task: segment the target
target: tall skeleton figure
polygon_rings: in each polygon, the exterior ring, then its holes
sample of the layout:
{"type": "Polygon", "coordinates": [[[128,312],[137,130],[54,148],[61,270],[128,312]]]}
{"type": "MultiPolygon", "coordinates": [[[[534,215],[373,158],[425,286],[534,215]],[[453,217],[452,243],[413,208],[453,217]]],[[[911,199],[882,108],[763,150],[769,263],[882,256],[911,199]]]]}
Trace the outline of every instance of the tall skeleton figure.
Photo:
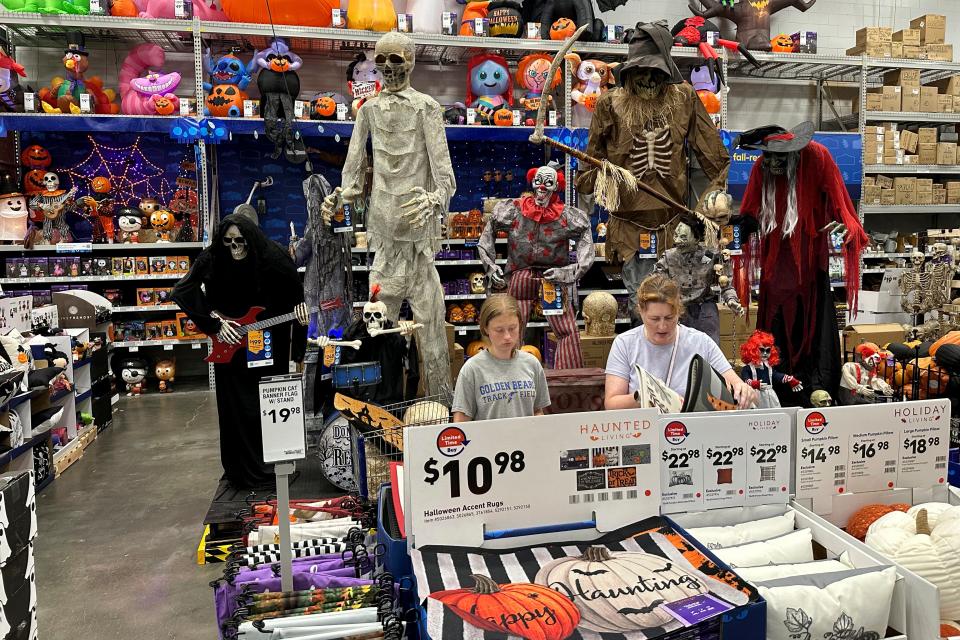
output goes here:
{"type": "MultiPolygon", "coordinates": [[[[614,70],[619,86],[599,96],[590,126],[586,154],[628,169],[636,179],[671,197],[675,202],[686,203],[688,198],[688,150],[695,154],[708,181],[698,211],[717,224],[725,224],[729,216],[729,197],[724,194],[729,165],[729,157],[715,126],[692,87],[684,81],[670,54],[673,39],[665,23],[639,23],[630,37],[628,59],[614,70]]],[[[633,297],[641,281],[653,266],[651,261],[636,258],[642,231],[658,232],[662,247],[677,212],[643,191],[620,190],[618,207],[611,211],[606,240],[606,256],[616,262],[625,261],[623,272],[624,282],[633,297]]],[[[585,166],[578,175],[576,187],[583,194],[594,193],[600,170],[585,166]]]]}
{"type": "Polygon", "coordinates": [[[410,87],[410,78],[415,62],[415,44],[409,36],[391,31],[380,38],[375,46],[375,63],[383,78],[383,91],[360,106],[342,174],[343,185],[323,201],[324,216],[329,219],[341,200],[359,211],[366,207],[362,199],[367,165],[367,137],[373,138],[373,174],[369,206],[366,215],[368,247],[376,254],[370,273],[370,282],[381,284],[380,298],[386,306],[388,319],[396,323],[402,301],[408,300],[417,322],[423,324],[420,345],[428,394],[435,395],[451,389],[449,359],[444,324],[443,291],[433,258],[439,247],[441,220],[457,187],[447,147],[441,107],[434,99],[410,87]]]}
{"type": "Polygon", "coordinates": [[[478,246],[479,255],[494,287],[508,286],[509,293],[518,300],[525,325],[536,300],[537,302],[542,281],[553,283],[564,295],[562,315],[545,315],[557,338],[555,369],[582,368],[583,361],[575,314],[570,299],[572,286],[589,270],[594,261],[595,255],[589,218],[583,211],[564,204],[558,193],[563,191],[563,175],[550,165],[529,170],[528,177],[535,195],[499,202],[483,231],[478,246]],[[495,236],[500,229],[508,233],[508,253],[506,271],[496,264],[495,236]],[[576,242],[577,261],[570,265],[569,248],[571,239],[576,242]]]}

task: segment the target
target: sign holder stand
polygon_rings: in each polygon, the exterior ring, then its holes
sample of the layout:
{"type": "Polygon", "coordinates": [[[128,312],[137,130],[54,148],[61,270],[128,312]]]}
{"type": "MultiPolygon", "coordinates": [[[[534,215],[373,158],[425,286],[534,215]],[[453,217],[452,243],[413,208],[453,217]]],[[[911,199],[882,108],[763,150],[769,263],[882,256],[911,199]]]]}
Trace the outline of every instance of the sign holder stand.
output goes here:
{"type": "Polygon", "coordinates": [[[283,592],[293,592],[292,567],[292,555],[290,521],[288,516],[290,503],[289,482],[289,476],[295,472],[295,462],[277,462],[274,467],[276,478],[278,513],[283,515],[278,518],[280,545],[281,588],[283,592]]]}

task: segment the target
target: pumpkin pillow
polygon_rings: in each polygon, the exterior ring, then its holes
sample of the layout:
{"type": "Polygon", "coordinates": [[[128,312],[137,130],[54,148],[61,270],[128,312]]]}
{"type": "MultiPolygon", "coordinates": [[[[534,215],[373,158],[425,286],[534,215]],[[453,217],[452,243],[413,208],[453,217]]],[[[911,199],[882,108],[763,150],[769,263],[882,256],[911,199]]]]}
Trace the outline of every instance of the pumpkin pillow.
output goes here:
{"type": "Polygon", "coordinates": [[[894,567],[875,567],[839,573],[817,574],[764,582],[758,585],[758,590],[767,603],[766,640],[795,640],[799,638],[878,638],[886,637],[896,572],[894,567]]]}
{"type": "Polygon", "coordinates": [[[733,568],[742,567],[752,567],[773,564],[802,563],[813,561],[812,534],[809,529],[801,529],[780,537],[768,540],[715,550],[715,554],[719,559],[733,568]]]}
{"type": "Polygon", "coordinates": [[[710,549],[718,549],[766,540],[788,534],[795,529],[795,511],[789,511],[782,515],[730,526],[717,526],[686,529],[688,533],[710,549]]]}
{"type": "Polygon", "coordinates": [[[737,570],[738,575],[744,579],[754,583],[796,576],[847,571],[854,567],[844,563],[841,558],[836,560],[823,560],[806,563],[773,565],[752,567],[742,567],[737,570]]]}

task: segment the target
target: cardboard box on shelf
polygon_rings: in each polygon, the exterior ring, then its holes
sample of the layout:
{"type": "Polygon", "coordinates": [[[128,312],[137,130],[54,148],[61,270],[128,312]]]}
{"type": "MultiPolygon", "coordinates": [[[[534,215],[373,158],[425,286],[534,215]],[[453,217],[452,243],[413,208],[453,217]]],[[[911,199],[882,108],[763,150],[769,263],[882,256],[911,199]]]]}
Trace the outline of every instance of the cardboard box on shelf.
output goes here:
{"type": "Polygon", "coordinates": [[[900,42],[906,45],[912,45],[919,46],[921,43],[921,31],[917,28],[910,28],[906,29],[903,29],[892,34],[892,40],[895,42],[900,42]]]}
{"type": "Polygon", "coordinates": [[[938,113],[954,113],[954,96],[948,95],[938,95],[938,113]]]}
{"type": "Polygon", "coordinates": [[[901,111],[906,112],[917,112],[921,110],[921,96],[920,87],[902,87],[901,107],[901,111]]]}
{"type": "MultiPolygon", "coordinates": [[[[910,28],[919,30],[922,44],[926,45],[933,44],[941,44],[945,42],[946,28],[946,16],[937,14],[925,14],[910,21],[910,28]]],[[[883,33],[876,33],[871,36],[877,38],[881,37],[883,33]]],[[[864,36],[868,41],[871,35],[866,33],[864,36]]],[[[860,36],[858,31],[858,45],[860,36]]]]}
{"type": "MultiPolygon", "coordinates": [[[[846,345],[845,350],[850,351],[859,344],[866,342],[871,342],[883,347],[890,343],[897,342],[903,342],[907,331],[900,324],[891,323],[887,324],[857,324],[847,325],[842,332],[846,345]]],[[[861,291],[859,308],[864,310],[865,302],[869,305],[869,297],[866,301],[862,296],[869,293],[877,294],[881,292],[869,292],[861,291]]]]}
{"type": "Polygon", "coordinates": [[[877,185],[884,189],[894,189],[894,180],[890,176],[882,175],[876,175],[876,181],[877,185]]]}
{"type": "Polygon", "coordinates": [[[920,100],[920,106],[919,111],[929,113],[933,113],[938,112],[939,106],[939,89],[936,87],[921,87],[920,100]]]}
{"type": "Polygon", "coordinates": [[[901,42],[893,42],[889,45],[891,48],[891,58],[903,59],[903,50],[904,44],[901,42]]]}
{"type": "MultiPolygon", "coordinates": [[[[865,105],[865,111],[880,111],[883,107],[883,100],[882,95],[878,92],[870,92],[866,94],[865,105]]],[[[860,113],[862,109],[861,108],[859,95],[853,99],[852,113],[860,113]]]]}
{"type": "Polygon", "coordinates": [[[904,155],[902,164],[908,165],[913,164],[919,164],[917,155],[906,154],[904,155]]]}
{"type": "Polygon", "coordinates": [[[938,142],[938,130],[935,128],[922,127],[918,129],[919,141],[920,144],[929,143],[934,143],[938,142]]]}
{"type": "Polygon", "coordinates": [[[916,178],[916,191],[931,191],[933,188],[933,179],[923,178],[916,178]]]}
{"type": "Polygon", "coordinates": [[[897,112],[901,111],[902,105],[902,87],[882,87],[882,99],[881,110],[887,112],[897,112]]]}
{"type": "Polygon", "coordinates": [[[865,204],[872,205],[877,205],[881,204],[881,188],[876,186],[863,186],[862,195],[862,199],[865,204]]]}
{"type": "Polygon", "coordinates": [[[878,164],[891,165],[900,165],[904,164],[904,157],[903,153],[899,151],[895,153],[898,155],[885,155],[883,158],[883,162],[878,164]]]}
{"type": "Polygon", "coordinates": [[[885,122],[881,124],[881,128],[885,131],[896,131],[900,128],[896,122],[885,122]]]}
{"type": "Polygon", "coordinates": [[[937,86],[943,94],[955,96],[960,96],[960,76],[953,76],[941,79],[935,82],[927,83],[931,86],[937,86]]]}
{"type": "Polygon", "coordinates": [[[877,137],[882,139],[884,135],[884,131],[882,127],[875,126],[871,125],[866,125],[864,128],[864,139],[871,139],[877,137]]]}
{"type": "MultiPolygon", "coordinates": [[[[894,189],[890,188],[881,188],[881,205],[885,206],[890,205],[896,205],[896,193],[894,189]]],[[[958,200],[960,200],[960,192],[957,193],[958,200]]]]}
{"type": "Polygon", "coordinates": [[[933,204],[933,192],[917,192],[915,204],[918,205],[928,205],[933,204]]]}
{"type": "Polygon", "coordinates": [[[948,193],[953,192],[960,194],[960,181],[947,181],[944,183],[944,187],[948,193]]]}
{"type": "Polygon", "coordinates": [[[945,190],[934,190],[933,195],[933,200],[932,204],[947,204],[947,194],[945,190]]]}
{"type": "MultiPolygon", "coordinates": [[[[587,368],[606,368],[607,359],[614,340],[615,336],[604,337],[590,336],[580,333],[581,350],[583,358],[583,366],[587,368]]],[[[550,331],[547,335],[547,340],[552,343],[556,343],[556,335],[550,331]]]]}
{"type": "Polygon", "coordinates": [[[875,44],[888,43],[893,41],[893,32],[892,28],[886,27],[865,27],[860,29],[856,33],[856,41],[857,45],[870,45],[875,44]]]}
{"type": "Polygon", "coordinates": [[[756,328],[758,309],[757,304],[751,304],[748,315],[738,318],[724,305],[718,305],[719,309],[719,334],[722,336],[731,336],[735,333],[743,339],[751,335],[756,328]]]}
{"type": "Polygon", "coordinates": [[[884,74],[883,83],[890,86],[898,86],[905,87],[920,86],[921,82],[920,69],[904,68],[891,70],[884,74]]]}
{"type": "Polygon", "coordinates": [[[900,150],[901,148],[899,136],[893,135],[895,136],[889,136],[884,139],[883,148],[885,152],[900,150]]]}
{"type": "Polygon", "coordinates": [[[867,186],[876,186],[877,184],[875,176],[864,176],[862,180],[862,186],[866,187],[867,186]]]}
{"type": "Polygon", "coordinates": [[[931,44],[926,46],[927,54],[926,60],[937,61],[952,62],[954,58],[953,48],[953,44],[931,44]]]}
{"type": "Polygon", "coordinates": [[[866,164],[881,164],[883,159],[882,150],[880,153],[876,148],[872,149],[866,149],[865,147],[863,154],[863,162],[866,164]]]}
{"type": "Polygon", "coordinates": [[[852,56],[858,56],[865,55],[869,57],[884,58],[888,58],[892,57],[892,43],[888,42],[887,43],[867,45],[866,46],[858,45],[847,50],[845,55],[852,56]]]}
{"type": "Polygon", "coordinates": [[[960,112],[960,96],[953,96],[954,106],[954,112],[960,112]]]}
{"type": "Polygon", "coordinates": [[[922,165],[932,164],[936,164],[938,147],[936,143],[925,143],[921,142],[918,147],[918,163],[922,165]]]}
{"type": "Polygon", "coordinates": [[[957,143],[950,142],[944,143],[938,143],[937,164],[942,165],[957,165],[957,143]]]}
{"type": "Polygon", "coordinates": [[[919,142],[919,136],[914,132],[907,130],[900,131],[900,148],[910,153],[916,153],[919,142]]]}
{"type": "Polygon", "coordinates": [[[952,192],[948,191],[946,194],[946,200],[945,204],[960,204],[960,192],[952,192]]]}
{"type": "Polygon", "coordinates": [[[903,45],[902,50],[903,48],[902,58],[907,59],[922,59],[926,54],[925,48],[920,46],[903,45]]]}

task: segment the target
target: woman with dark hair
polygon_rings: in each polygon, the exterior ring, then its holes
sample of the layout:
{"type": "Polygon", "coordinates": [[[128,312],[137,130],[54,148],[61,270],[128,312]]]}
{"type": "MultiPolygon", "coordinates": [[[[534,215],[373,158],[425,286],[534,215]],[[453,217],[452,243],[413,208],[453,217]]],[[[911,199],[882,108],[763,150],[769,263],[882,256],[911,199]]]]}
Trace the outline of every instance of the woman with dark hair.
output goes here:
{"type": "Polygon", "coordinates": [[[231,215],[224,218],[217,227],[212,244],[202,251],[188,273],[174,288],[172,298],[201,331],[232,345],[243,341],[243,329],[233,318],[243,317],[252,306],[264,307],[257,320],[295,312],[300,325],[282,324],[269,329],[272,363],[264,365],[250,349],[238,349],[229,362],[214,365],[220,429],[221,459],[226,479],[236,488],[248,488],[273,483],[272,469],[263,462],[258,385],[262,377],[289,373],[289,360],[301,361],[304,353],[308,312],[304,300],[303,288],[292,260],[280,246],[269,240],[253,221],[242,215],[231,215]]]}

